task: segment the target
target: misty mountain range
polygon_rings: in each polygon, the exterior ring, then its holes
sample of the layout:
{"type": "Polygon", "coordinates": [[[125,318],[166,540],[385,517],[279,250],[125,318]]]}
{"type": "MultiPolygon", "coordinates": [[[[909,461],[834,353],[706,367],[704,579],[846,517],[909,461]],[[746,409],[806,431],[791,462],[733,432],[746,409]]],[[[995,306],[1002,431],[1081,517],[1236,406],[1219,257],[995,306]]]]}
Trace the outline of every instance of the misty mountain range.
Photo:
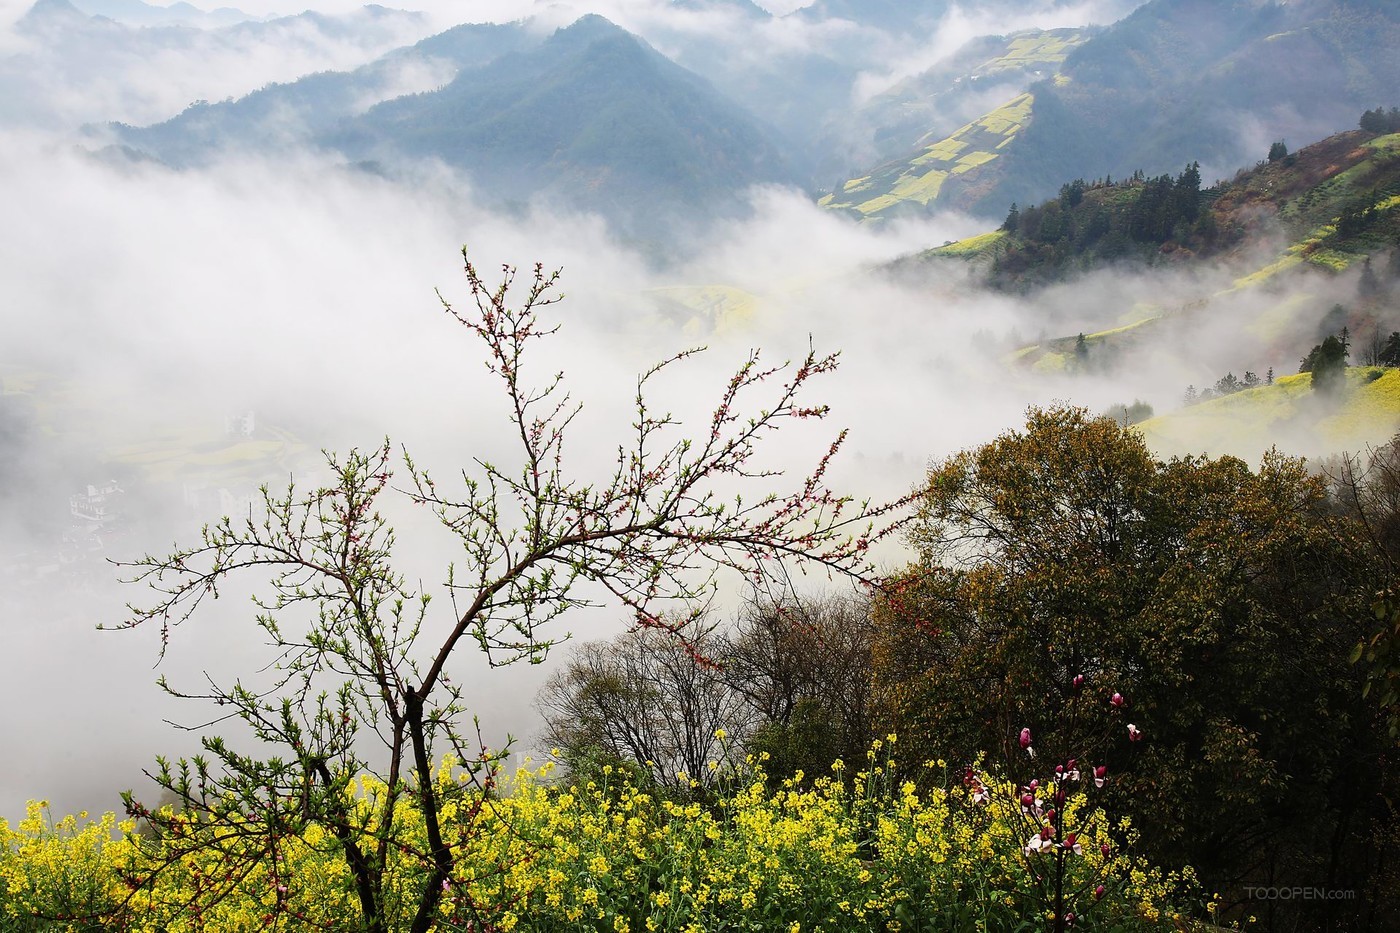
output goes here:
{"type": "MultiPolygon", "coordinates": [[[[381,173],[430,159],[462,171],[498,205],[543,202],[603,214],[619,230],[645,238],[665,237],[680,221],[693,226],[734,214],[754,184],[794,185],[863,221],[875,222],[952,207],[995,219],[1012,203],[1047,197],[1068,177],[1169,171],[1192,159],[1220,175],[1252,162],[1272,138],[1309,142],[1346,127],[1360,110],[1384,101],[1400,78],[1400,9],[1382,0],[1307,0],[1303,2],[1152,0],[1104,27],[1041,30],[973,37],[923,70],[868,96],[856,86],[879,68],[880,56],[929,38],[951,12],[996,21],[1018,5],[996,0],[952,6],[948,1],[820,0],[782,19],[824,25],[833,39],[755,56],[725,28],[774,29],[777,19],[747,0],[688,0],[673,6],[699,19],[713,17],[722,29],[652,29],[660,45],[593,14],[550,31],[535,19],[500,25],[462,25],[381,55],[356,69],[317,72],[215,103],[200,101],[161,123],[110,126],[125,150],[177,166],[195,166],[239,152],[277,152],[310,145],[381,173]]],[[[84,16],[65,0],[39,0],[23,27],[52,37],[107,29],[112,40],[189,41],[184,27],[138,29],[84,16]]],[[[313,13],[307,26],[328,33],[411,16],[370,6],[351,23],[313,13]]],[[[288,28],[275,21],[241,23],[214,32],[288,28]]],[[[125,7],[139,0],[87,0],[125,7]]],[[[1040,8],[1052,18],[1059,1],[1040,8]]]]}

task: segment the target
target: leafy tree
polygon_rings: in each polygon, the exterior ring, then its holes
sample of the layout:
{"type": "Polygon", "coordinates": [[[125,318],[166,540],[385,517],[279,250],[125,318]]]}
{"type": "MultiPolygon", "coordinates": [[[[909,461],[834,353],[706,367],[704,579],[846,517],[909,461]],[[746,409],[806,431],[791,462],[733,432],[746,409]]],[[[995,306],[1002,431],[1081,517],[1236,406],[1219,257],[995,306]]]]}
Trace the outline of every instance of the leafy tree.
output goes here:
{"type": "Polygon", "coordinates": [[[1268,153],[1268,162],[1273,163],[1285,158],[1288,154],[1288,149],[1284,141],[1280,140],[1272,143],[1268,153]]]}
{"type": "MultiPolygon", "coordinates": [[[[1329,474],[1336,500],[1347,515],[1353,519],[1389,580],[1377,590],[1372,608],[1374,616],[1371,632],[1359,641],[1353,653],[1353,661],[1362,662],[1366,673],[1366,692],[1374,697],[1384,713],[1390,737],[1400,741],[1400,591],[1394,583],[1395,572],[1400,568],[1400,435],[1364,456],[1346,454],[1329,474]]],[[[1400,334],[1392,334],[1392,342],[1400,345],[1400,334]]]]}
{"type": "MultiPolygon", "coordinates": [[[[454,483],[440,483],[405,454],[403,498],[431,510],[463,559],[446,572],[445,602],[409,582],[394,563],[399,543],[380,506],[391,492],[392,447],[328,458],[332,478],[324,488],[265,494],[261,513],[211,524],[199,544],[133,564],[134,578],[155,588],[154,604],[133,608],[127,627],[155,627],[164,643],[226,585],[247,576],[267,578],[254,622],[272,652],[266,673],[188,691],[161,679],[170,694],[213,704],[219,721],[242,720],[259,744],[245,752],[219,736],[203,735],[203,755],[171,765],[162,760],[152,777],[200,820],[199,832],[183,832],[180,821],[126,796],[128,811],[166,833],[168,858],[179,859],[187,846],[221,858],[228,880],[281,856],[309,827],[318,827],[342,857],[353,883],[360,917],[345,924],[372,933],[404,928],[421,933],[436,925],[443,893],[462,882],[464,868],[442,829],[459,805],[473,813],[471,778],[488,790],[501,753],[486,750],[464,726],[462,688],[448,672],[464,645],[481,651],[493,665],[540,660],[563,636],[553,630],[561,615],[609,595],[631,610],[638,626],[679,632],[700,615],[726,568],[760,586],[786,564],[810,565],[838,574],[868,575],[867,550],[896,505],[874,508],[836,496],[825,484],[826,467],[845,437],[839,435],[808,477],[784,494],[769,491],[777,476],[753,459],[773,432],[797,420],[823,417],[826,407],[806,401],[810,381],[836,367],[836,357],[809,353],[796,367],[767,366],[753,353],[723,386],[709,420],[688,440],[676,418],[649,405],[648,391],[694,355],[680,352],[639,377],[631,430],[610,476],[578,476],[566,469],[565,448],[579,405],[564,391],[562,374],[530,379],[531,347],[555,332],[538,314],[557,299],[556,278],[536,266],[518,305],[512,303],[515,269],[489,287],[468,260],[464,268],[474,307],[467,312],[443,303],[483,351],[516,444],[511,462],[473,460],[454,483]],[[417,888],[409,917],[388,917],[385,879],[392,860],[417,888]],[[434,775],[444,754],[465,766],[464,781],[441,784],[434,775]],[[363,774],[377,777],[381,798],[358,801],[354,789],[363,774]],[[420,826],[427,842],[418,845],[409,824],[420,826]]],[[[188,893],[190,910],[204,910],[230,888],[222,882],[188,893]]],[[[138,890],[151,879],[130,878],[138,890]]]]}
{"type": "Polygon", "coordinates": [[[1025,428],[933,466],[912,538],[921,560],[887,588],[879,618],[875,682],[891,724],[920,757],[966,761],[983,749],[1014,757],[1018,729],[1030,726],[1042,757],[1093,760],[1117,777],[1111,792],[1143,831],[1142,845],[1165,862],[1194,864],[1213,890],[1263,880],[1340,878],[1373,842],[1360,827],[1378,810],[1379,761],[1357,674],[1346,660],[1362,624],[1358,606],[1369,600],[1371,578],[1330,528],[1324,486],[1296,461],[1270,454],[1256,473],[1236,459],[1155,461],[1134,432],[1076,409],[1031,410],[1025,428]],[[1136,757],[1084,739],[1111,711],[1075,681],[1082,675],[1097,695],[1111,689],[1131,698],[1129,714],[1144,738],[1136,757]]]}
{"type": "Polygon", "coordinates": [[[1359,127],[1368,132],[1381,134],[1400,132],[1400,110],[1393,106],[1388,111],[1382,107],[1378,107],[1373,110],[1368,110],[1364,112],[1359,121],[1359,127]]]}
{"type": "Polygon", "coordinates": [[[738,743],[749,730],[751,715],[741,697],[731,689],[718,665],[710,659],[719,641],[711,631],[705,629],[683,641],[670,632],[644,627],[607,640],[580,645],[564,668],[550,678],[535,701],[545,720],[544,740],[558,750],[571,776],[579,780],[595,777],[587,771],[601,763],[625,764],[652,783],[679,795],[688,795],[694,780],[704,789],[713,788],[726,754],[720,735],[729,734],[738,743]]]}
{"type": "Polygon", "coordinates": [[[1335,394],[1344,388],[1347,357],[1347,342],[1344,336],[1329,336],[1313,348],[1301,362],[1299,372],[1310,372],[1312,376],[1311,385],[1313,390],[1321,394],[1335,394]]]}
{"type": "Polygon", "coordinates": [[[785,778],[800,770],[813,777],[828,773],[830,764],[838,758],[853,762],[862,758],[874,736],[870,687],[873,632],[869,599],[859,594],[832,594],[795,600],[754,603],[746,609],[722,654],[725,675],[734,690],[744,698],[758,720],[748,745],[751,752],[768,753],[767,773],[774,778],[785,778]]]}
{"type": "Polygon", "coordinates": [[[1400,366],[1400,332],[1392,332],[1386,340],[1379,354],[1378,362],[1383,365],[1390,366],[1400,366]]]}
{"type": "Polygon", "coordinates": [[[1150,404],[1141,400],[1136,399],[1130,404],[1120,404],[1111,407],[1107,414],[1125,426],[1136,424],[1153,417],[1154,411],[1150,404]]]}

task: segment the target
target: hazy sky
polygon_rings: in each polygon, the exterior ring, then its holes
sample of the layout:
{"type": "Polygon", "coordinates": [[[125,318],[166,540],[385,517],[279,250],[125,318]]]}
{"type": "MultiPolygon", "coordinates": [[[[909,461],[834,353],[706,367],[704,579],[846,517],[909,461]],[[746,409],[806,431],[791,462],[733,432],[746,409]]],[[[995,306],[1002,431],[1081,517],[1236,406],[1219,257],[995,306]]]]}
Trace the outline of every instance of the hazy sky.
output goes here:
{"type": "MultiPolygon", "coordinates": [[[[510,458],[508,423],[483,375],[477,350],[443,313],[434,289],[451,301],[466,300],[457,250],[466,243],[483,270],[538,261],[564,270],[560,338],[540,355],[539,373],[563,369],[586,406],[574,452],[579,470],[603,477],[628,423],[635,372],[683,347],[705,342],[710,351],[660,389],[679,416],[702,420],[733,369],[755,345],[776,361],[800,356],[809,344],[843,352],[842,370],[814,388],[833,408],[829,425],[784,439],[773,465],[805,471],[836,427],[852,427],[848,449],[832,471],[835,486],[861,496],[894,496],[916,485],[929,461],[1014,427],[1027,404],[1065,400],[1098,409],[1139,398],[1170,410],[1189,381],[1201,386],[1229,370],[1285,366],[1248,327],[1258,309],[1247,299],[1222,301],[1177,344],[1160,343],[1113,375],[1069,380],[1004,366],[1000,357],[1019,341],[1112,327],[1157,308],[1177,308],[1228,286],[1228,272],[1102,276],[1025,300],[980,292],[957,267],[907,286],[867,272],[901,255],[981,231],[981,224],[950,214],[873,231],[818,209],[797,190],[752,191],[753,216],[690,248],[687,262],[662,274],[610,238],[600,221],[536,204],[523,216],[502,217],[476,205],[470,179],[429,166],[403,184],[351,172],[314,153],[280,160],[232,156],[200,172],[92,157],[74,128],[85,120],[150,118],[195,98],[244,93],[295,68],[347,67],[375,56],[394,35],[335,45],[307,35],[283,35],[266,48],[210,50],[197,44],[151,61],[111,53],[98,96],[88,71],[55,69],[39,87],[61,119],[0,121],[1,278],[8,286],[0,312],[0,374],[38,373],[49,380],[44,429],[74,445],[70,462],[26,462],[27,475],[71,486],[102,479],[84,445],[107,448],[220,423],[229,414],[253,408],[263,422],[291,431],[311,449],[377,444],[387,433],[446,475],[473,457],[510,458]],[[730,314],[677,314],[675,298],[722,285],[732,300],[730,314]]],[[[154,685],[152,634],[97,634],[93,625],[122,619],[124,602],[145,595],[115,586],[110,571],[82,587],[0,577],[0,749],[0,815],[14,816],[26,798],[48,796],[58,809],[112,807],[157,752],[188,752],[192,741],[160,720],[200,716],[163,699],[154,685]]],[[[247,669],[261,658],[242,600],[230,599],[177,635],[163,669],[174,679],[247,669]]],[[[487,673],[463,656],[473,701],[491,730],[531,734],[530,695],[550,669],[487,673]]],[[[452,543],[416,528],[404,558],[426,587],[439,585],[452,543]]],[[[188,541],[199,520],[172,485],[146,531],[157,542],[188,541]]],[[[0,555],[53,551],[54,539],[19,526],[16,499],[0,500],[0,555]]],[[[459,20],[513,15],[512,4],[454,3],[459,20]]],[[[616,627],[616,612],[569,621],[584,638],[616,627]]],[[[0,55],[42,55],[6,25],[0,32],[0,55]]],[[[4,0],[2,23],[12,23],[24,7],[4,0]]],[[[295,9],[244,3],[249,12],[295,9]]],[[[910,54],[937,54],[938,41],[910,54]]]]}

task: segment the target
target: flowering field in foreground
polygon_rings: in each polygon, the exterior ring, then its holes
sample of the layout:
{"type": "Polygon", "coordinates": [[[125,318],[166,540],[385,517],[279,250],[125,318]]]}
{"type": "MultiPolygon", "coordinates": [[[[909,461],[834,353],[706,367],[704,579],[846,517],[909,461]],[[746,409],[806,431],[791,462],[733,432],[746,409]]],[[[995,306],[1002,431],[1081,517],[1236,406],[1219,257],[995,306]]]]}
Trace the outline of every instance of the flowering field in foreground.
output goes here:
{"type": "MultiPolygon", "coordinates": [[[[770,787],[755,762],[735,774],[722,795],[706,804],[666,800],[605,768],[600,781],[563,788],[548,783],[549,766],[521,773],[487,800],[476,794],[449,805],[456,864],[441,911],[439,929],[485,931],[850,931],[1051,930],[1057,883],[1074,929],[1180,929],[1203,908],[1191,871],[1156,870],[1132,855],[1133,830],[1092,808],[1079,782],[1021,788],[981,772],[949,773],[937,762],[904,774],[877,744],[863,772],[848,781],[839,762],[832,775],[770,787]],[[1063,839],[1036,832],[1054,822],[1063,839]]],[[[38,802],[17,826],[0,825],[0,930],[139,931],[178,933],[299,929],[354,930],[360,923],[351,877],[334,836],[315,824],[290,832],[273,846],[224,830],[216,836],[191,817],[184,832],[209,836],[193,853],[171,861],[161,839],[140,835],[134,823],[81,815],[54,821],[38,802]]],[[[410,839],[387,877],[390,929],[407,929],[421,865],[410,839]]],[[[362,808],[379,797],[373,780],[361,780],[355,793],[362,808]]],[[[462,781],[446,764],[437,780],[462,781]]]]}

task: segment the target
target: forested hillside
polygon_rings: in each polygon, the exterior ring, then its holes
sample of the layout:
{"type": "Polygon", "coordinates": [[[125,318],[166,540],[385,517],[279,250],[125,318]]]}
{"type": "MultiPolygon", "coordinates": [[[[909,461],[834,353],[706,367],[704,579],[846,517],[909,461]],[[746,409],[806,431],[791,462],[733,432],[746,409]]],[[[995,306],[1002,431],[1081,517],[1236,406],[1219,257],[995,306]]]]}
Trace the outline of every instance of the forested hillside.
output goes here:
{"type": "Polygon", "coordinates": [[[1150,178],[1198,161],[1212,177],[1252,158],[1251,149],[1280,138],[1297,143],[1323,137],[1340,129],[1336,114],[1357,112],[1386,100],[1400,80],[1400,65],[1392,51],[1400,41],[1400,8],[1377,0],[1320,0],[1289,4],[1251,0],[1153,0],[1070,52],[1060,67],[1022,90],[1025,96],[988,114],[989,121],[1008,106],[1018,108],[1015,120],[996,122],[1000,138],[968,149],[987,153],[979,164],[953,173],[934,199],[925,199],[910,181],[947,170],[938,147],[964,141],[958,132],[867,173],[879,182],[854,201],[837,188],[830,206],[854,208],[867,217],[893,216],[938,204],[999,216],[1007,204],[1037,202],[1050,195],[1066,178],[1103,178],[1140,168],[1150,178]],[[873,209],[859,209],[879,195],[889,199],[873,209]]]}

